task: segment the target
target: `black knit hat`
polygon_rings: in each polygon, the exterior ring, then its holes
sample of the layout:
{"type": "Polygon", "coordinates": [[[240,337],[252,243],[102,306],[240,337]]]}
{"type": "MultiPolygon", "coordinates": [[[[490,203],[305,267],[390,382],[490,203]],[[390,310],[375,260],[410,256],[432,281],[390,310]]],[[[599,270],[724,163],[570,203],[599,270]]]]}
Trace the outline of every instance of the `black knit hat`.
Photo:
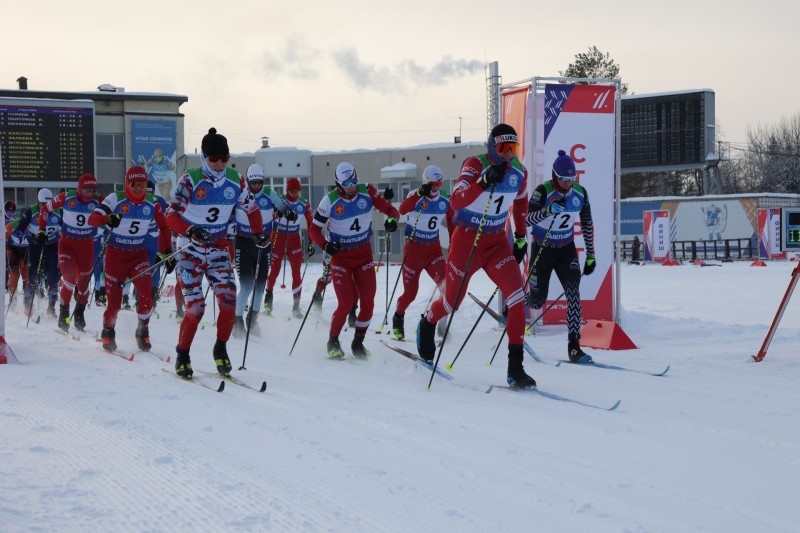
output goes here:
{"type": "Polygon", "coordinates": [[[202,153],[207,156],[212,155],[220,156],[225,155],[229,155],[230,153],[226,137],[218,134],[216,129],[213,127],[209,129],[209,133],[203,137],[201,147],[202,153]]]}

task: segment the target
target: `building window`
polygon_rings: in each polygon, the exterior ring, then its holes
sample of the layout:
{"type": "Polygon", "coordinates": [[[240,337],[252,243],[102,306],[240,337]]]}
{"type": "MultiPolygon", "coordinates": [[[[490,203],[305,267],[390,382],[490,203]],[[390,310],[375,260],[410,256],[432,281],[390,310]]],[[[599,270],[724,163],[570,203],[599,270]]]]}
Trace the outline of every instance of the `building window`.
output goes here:
{"type": "Polygon", "coordinates": [[[124,148],[124,138],[123,134],[112,134],[98,133],[96,136],[96,142],[97,158],[102,159],[125,159],[124,148]]]}

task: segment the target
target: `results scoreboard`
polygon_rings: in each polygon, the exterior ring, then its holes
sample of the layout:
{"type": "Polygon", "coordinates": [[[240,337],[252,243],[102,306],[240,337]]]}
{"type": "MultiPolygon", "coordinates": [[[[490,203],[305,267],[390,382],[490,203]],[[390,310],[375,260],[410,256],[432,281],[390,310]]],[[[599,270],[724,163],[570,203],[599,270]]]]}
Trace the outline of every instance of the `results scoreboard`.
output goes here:
{"type": "Polygon", "coordinates": [[[81,174],[95,172],[94,158],[94,104],[90,102],[62,101],[32,101],[0,99],[0,145],[2,149],[2,166],[4,181],[44,182],[49,181],[76,181],[81,174]]]}

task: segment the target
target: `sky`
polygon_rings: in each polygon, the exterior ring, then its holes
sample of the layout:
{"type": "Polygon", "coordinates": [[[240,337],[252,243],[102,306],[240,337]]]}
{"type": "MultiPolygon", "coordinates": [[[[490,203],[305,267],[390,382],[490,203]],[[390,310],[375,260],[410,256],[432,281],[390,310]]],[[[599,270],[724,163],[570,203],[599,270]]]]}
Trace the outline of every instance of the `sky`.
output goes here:
{"type": "Polygon", "coordinates": [[[473,0],[383,2],[355,0],[342,4],[312,0],[300,4],[288,2],[141,1],[129,7],[110,8],[108,2],[85,0],[80,8],[52,0],[34,3],[14,2],[4,8],[4,19],[20,22],[4,25],[0,45],[7,52],[0,67],[0,87],[14,89],[19,75],[29,78],[29,89],[83,91],[108,83],[130,91],[182,94],[190,99],[184,106],[187,152],[193,152],[211,125],[227,136],[233,153],[254,152],[266,135],[273,146],[291,146],[314,150],[372,149],[449,142],[460,133],[465,142],[486,139],[486,63],[497,60],[503,82],[511,83],[539,76],[557,76],[579,55],[595,45],[621,66],[621,78],[635,94],[709,88],[716,92],[717,140],[744,143],[748,127],[775,124],[799,110],[790,88],[800,84],[800,73],[785,61],[800,45],[796,26],[800,5],[790,0],[702,2],[683,0],[666,3],[575,0],[565,7],[542,1],[496,4],[473,0]]]}
{"type": "MultiPolygon", "coordinates": [[[[645,371],[670,371],[664,376],[553,363],[566,356],[566,327],[547,326],[525,339],[548,365],[526,357],[525,366],[542,390],[603,407],[622,401],[614,412],[498,388],[486,395],[487,386],[505,383],[505,353],[487,367],[500,328],[485,316],[452,370],[453,381],[436,378],[428,391],[429,372],[382,345],[374,331],[385,313],[385,267],[377,275],[376,314],[365,343],[373,355],[364,364],[325,360],[324,342],[335,297],[327,293],[321,317],[309,317],[293,355],[287,353],[302,321],[290,318],[291,290],[276,288],[274,317],[260,320],[264,334],[249,340],[245,369],[233,373],[252,384],[269,383],[264,394],[229,384],[221,394],[172,377],[170,365],[150,354],[138,352],[131,362],[103,353],[89,334],[74,342],[55,331],[55,320],[46,318],[27,328],[18,308],[8,313],[6,337],[22,364],[0,365],[0,524],[4,533],[39,531],[140,531],[403,532],[407,531],[510,532],[787,532],[800,530],[796,491],[800,470],[797,399],[800,302],[792,300],[764,361],[753,362],[797,263],[769,262],[768,267],[713,263],[709,266],[621,266],[622,328],[639,349],[610,352],[586,348],[598,361],[645,371]]],[[[154,354],[171,355],[179,332],[165,299],[150,326],[154,354]]],[[[469,299],[458,311],[441,360],[450,363],[480,311],[469,299]]],[[[205,327],[199,330],[192,348],[194,372],[212,372],[213,316],[209,301],[205,327]]],[[[120,349],[134,349],[135,313],[122,311],[116,328],[120,349]]],[[[406,316],[420,314],[434,285],[423,275],[420,292],[406,316]]],[[[494,288],[482,272],[471,279],[469,291],[486,300],[494,288]]],[[[303,298],[304,310],[321,265],[309,266],[303,298]]],[[[242,366],[244,340],[229,341],[234,367],[242,366]]],[[[87,328],[98,330],[101,308],[87,309],[87,328]]],[[[353,330],[341,334],[346,353],[353,330]]],[[[393,282],[399,265],[391,264],[388,279],[393,282]]]]}

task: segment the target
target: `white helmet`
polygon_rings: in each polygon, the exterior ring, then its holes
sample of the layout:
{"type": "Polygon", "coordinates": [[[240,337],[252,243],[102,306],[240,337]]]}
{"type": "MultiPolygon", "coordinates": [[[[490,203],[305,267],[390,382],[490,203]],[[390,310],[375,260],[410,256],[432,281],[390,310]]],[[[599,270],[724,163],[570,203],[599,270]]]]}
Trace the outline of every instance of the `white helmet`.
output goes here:
{"type": "Polygon", "coordinates": [[[253,164],[248,167],[246,180],[247,179],[248,183],[255,181],[261,182],[263,183],[265,178],[264,171],[261,165],[257,164],[253,164]]]}
{"type": "Polygon", "coordinates": [[[355,177],[357,180],[357,174],[355,169],[351,163],[345,162],[341,162],[336,168],[335,173],[335,177],[337,184],[342,185],[346,181],[350,179],[355,177]]]}
{"type": "Polygon", "coordinates": [[[53,196],[51,191],[47,188],[43,188],[39,190],[38,195],[38,202],[41,203],[45,203],[49,202],[52,198],[53,196]]]}
{"type": "Polygon", "coordinates": [[[438,166],[434,165],[430,165],[425,168],[423,174],[423,180],[426,182],[437,183],[441,183],[443,180],[443,174],[441,170],[438,166]]]}

